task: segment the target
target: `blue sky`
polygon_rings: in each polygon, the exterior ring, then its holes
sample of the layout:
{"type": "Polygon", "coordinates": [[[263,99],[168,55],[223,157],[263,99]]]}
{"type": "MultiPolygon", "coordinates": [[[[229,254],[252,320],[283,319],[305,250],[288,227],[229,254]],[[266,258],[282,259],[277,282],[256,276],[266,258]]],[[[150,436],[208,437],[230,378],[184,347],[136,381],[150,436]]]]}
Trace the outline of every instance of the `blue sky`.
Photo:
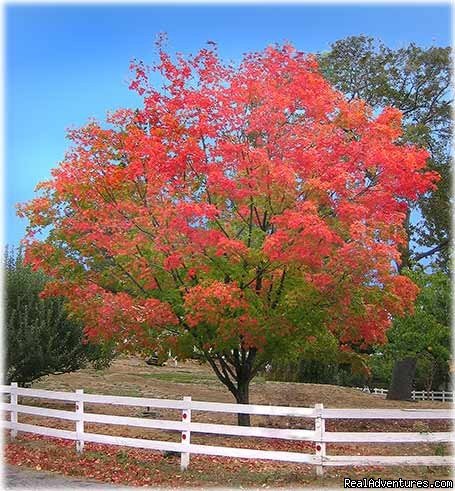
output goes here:
{"type": "Polygon", "coordinates": [[[109,5],[97,6],[35,6],[11,5],[6,7],[5,136],[5,243],[17,244],[24,235],[25,221],[15,216],[15,204],[33,198],[36,184],[50,177],[50,170],[62,160],[68,144],[64,134],[67,128],[84,124],[89,117],[103,118],[107,111],[121,107],[136,107],[140,100],[127,89],[129,61],[135,57],[150,63],[154,58],[154,42],[158,33],[167,32],[171,51],[195,52],[209,40],[217,42],[223,59],[238,61],[245,52],[262,49],[270,43],[290,41],[301,51],[314,52],[327,50],[331,43],[346,36],[364,34],[379,38],[393,49],[414,42],[421,46],[448,46],[451,42],[450,9],[449,4],[364,6],[358,5],[295,5],[269,6],[264,5],[240,6],[205,5],[167,6],[152,5],[120,6],[109,5]]]}

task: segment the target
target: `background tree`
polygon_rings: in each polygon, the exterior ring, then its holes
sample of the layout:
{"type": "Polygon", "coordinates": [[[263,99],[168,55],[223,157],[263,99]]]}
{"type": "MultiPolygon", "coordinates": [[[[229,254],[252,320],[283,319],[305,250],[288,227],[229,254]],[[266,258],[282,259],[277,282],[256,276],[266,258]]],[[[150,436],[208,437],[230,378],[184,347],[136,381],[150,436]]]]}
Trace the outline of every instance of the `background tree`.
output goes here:
{"type": "MultiPolygon", "coordinates": [[[[46,293],[66,296],[69,309],[83,320],[89,340],[114,339],[123,349],[146,353],[171,347],[207,361],[239,403],[248,403],[250,380],[273,358],[320,349],[343,351],[352,358],[351,348],[383,342],[391,317],[410,310],[417,291],[410,279],[397,273],[392,266],[403,240],[403,221],[407,211],[406,200],[412,200],[435,184],[438,175],[425,169],[428,152],[415,146],[396,143],[402,134],[400,111],[390,108],[377,115],[361,100],[348,101],[321,77],[315,60],[288,45],[246,55],[239,67],[221,64],[214,48],[201,50],[196,56],[171,58],[159,44],[159,62],[150,70],[139,61],[132,64],[135,76],[130,86],[144,98],[144,106],[136,111],[120,110],[109,116],[107,129],[95,122],[69,133],[73,146],[49,181],[40,185],[41,195],[19,209],[29,220],[28,262],[54,278],[46,293]],[[35,241],[33,233],[48,229],[47,238],[35,241]],[[163,87],[153,87],[157,74],[162,76],[163,87]]],[[[248,415],[239,415],[239,424],[250,424],[248,415]]]]}
{"type": "Polygon", "coordinates": [[[7,248],[5,252],[6,328],[6,384],[14,381],[20,384],[29,383],[47,374],[58,374],[78,370],[90,361],[97,367],[105,366],[110,361],[112,353],[107,346],[103,347],[83,342],[83,330],[80,322],[68,319],[64,307],[62,298],[41,299],[40,294],[44,288],[47,280],[43,272],[35,272],[23,264],[21,251],[7,248]]]}
{"type": "Polygon", "coordinates": [[[372,357],[372,373],[373,381],[386,384],[390,381],[390,374],[393,364],[398,360],[409,358],[415,359],[415,387],[419,390],[438,390],[441,386],[448,388],[450,380],[449,370],[450,346],[450,278],[442,272],[426,273],[422,271],[407,271],[406,274],[421,288],[416,301],[414,313],[395,320],[392,327],[387,333],[388,343],[378,349],[379,352],[372,357]]]}
{"type": "Polygon", "coordinates": [[[267,380],[291,382],[299,382],[319,384],[328,384],[344,386],[359,387],[366,385],[370,376],[370,368],[368,364],[368,357],[359,357],[357,370],[355,370],[350,360],[346,360],[344,364],[338,359],[330,360],[325,355],[318,359],[300,358],[292,361],[284,360],[273,363],[265,374],[267,380]]]}

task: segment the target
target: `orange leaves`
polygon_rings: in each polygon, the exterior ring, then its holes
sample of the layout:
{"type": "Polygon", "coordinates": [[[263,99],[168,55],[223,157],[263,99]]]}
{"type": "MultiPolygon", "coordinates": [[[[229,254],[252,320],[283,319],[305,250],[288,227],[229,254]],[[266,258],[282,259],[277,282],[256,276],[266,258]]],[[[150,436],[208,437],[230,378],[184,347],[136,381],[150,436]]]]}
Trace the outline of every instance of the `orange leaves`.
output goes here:
{"type": "MultiPolygon", "coordinates": [[[[415,284],[406,276],[400,276],[391,277],[390,284],[390,295],[386,302],[391,303],[399,315],[403,315],[407,313],[412,313],[414,308],[414,302],[419,292],[419,287],[415,284]]],[[[392,310],[392,307],[388,307],[392,310]]]]}
{"type": "Polygon", "coordinates": [[[85,333],[89,339],[95,340],[100,339],[116,339],[120,344],[120,348],[131,350],[139,349],[150,344],[151,340],[149,330],[153,329],[158,331],[177,324],[177,319],[169,304],[153,298],[142,299],[134,297],[124,292],[114,293],[105,290],[93,284],[88,284],[81,288],[75,288],[72,293],[66,292],[69,297],[71,309],[85,322],[85,333]]]}
{"type": "Polygon", "coordinates": [[[216,246],[216,250],[215,255],[219,256],[227,254],[231,257],[231,260],[241,260],[242,256],[248,254],[248,249],[246,245],[242,242],[237,240],[229,239],[223,236],[219,240],[216,246]]]}
{"type": "Polygon", "coordinates": [[[237,318],[237,313],[243,312],[248,308],[248,304],[238,286],[232,283],[226,284],[219,282],[212,282],[209,286],[198,285],[190,289],[185,296],[185,306],[188,313],[187,318],[188,324],[192,327],[196,327],[203,322],[212,325],[216,325],[224,321],[224,315],[231,313],[237,318]]]}
{"type": "Polygon", "coordinates": [[[217,348],[221,344],[232,344],[237,347],[239,343],[246,349],[255,347],[262,351],[265,341],[263,330],[258,320],[251,315],[249,302],[240,288],[234,283],[227,284],[219,282],[213,282],[206,286],[198,285],[189,289],[185,296],[186,319],[189,326],[194,329],[201,329],[201,326],[207,326],[209,332],[214,329],[212,336],[207,337],[206,349],[217,348]]]}
{"type": "Polygon", "coordinates": [[[182,266],[182,255],[179,253],[173,253],[166,257],[163,263],[164,268],[169,271],[176,269],[182,266]]]}
{"type": "Polygon", "coordinates": [[[286,210],[279,216],[271,219],[278,229],[276,233],[267,238],[264,244],[264,251],[271,259],[285,262],[292,261],[314,268],[321,267],[323,257],[329,255],[335,246],[341,242],[338,236],[318,214],[315,204],[311,202],[306,202],[291,210],[286,210]]]}
{"type": "Polygon", "coordinates": [[[376,119],[373,124],[375,130],[381,133],[382,132],[387,141],[395,141],[400,135],[401,137],[403,131],[402,126],[402,115],[401,111],[395,108],[390,107],[386,107],[376,119]]]}
{"type": "Polygon", "coordinates": [[[341,100],[339,106],[339,112],[336,117],[335,120],[338,126],[344,130],[356,131],[360,131],[364,130],[368,123],[368,120],[371,114],[371,110],[367,105],[365,101],[358,99],[354,99],[348,103],[346,100],[341,100]]]}

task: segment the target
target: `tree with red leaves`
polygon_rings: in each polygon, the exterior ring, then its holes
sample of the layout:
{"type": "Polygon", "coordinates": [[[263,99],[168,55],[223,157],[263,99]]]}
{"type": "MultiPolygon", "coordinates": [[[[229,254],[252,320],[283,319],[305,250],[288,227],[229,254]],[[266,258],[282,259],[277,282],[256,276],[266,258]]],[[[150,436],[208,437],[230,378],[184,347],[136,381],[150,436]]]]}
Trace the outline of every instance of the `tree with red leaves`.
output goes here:
{"type": "MultiPolygon", "coordinates": [[[[393,316],[410,311],[418,289],[407,277],[397,274],[392,261],[399,261],[399,247],[405,239],[403,227],[407,201],[433,187],[438,175],[425,169],[428,153],[423,149],[400,142],[401,113],[390,107],[377,116],[363,100],[348,101],[320,75],[316,60],[287,45],[245,55],[239,66],[222,64],[213,45],[194,56],[172,58],[159,42],[159,60],[152,68],[134,61],[132,87],[144,100],[139,110],[119,110],[108,116],[106,127],[94,122],[68,133],[73,145],[49,181],[39,185],[41,195],[21,207],[19,213],[28,217],[27,261],[54,278],[46,293],[64,295],[73,314],[83,319],[88,340],[115,340],[122,349],[142,353],[170,349],[206,360],[239,403],[249,403],[249,382],[273,357],[334,349],[349,354],[353,349],[384,341],[393,316]],[[38,240],[34,236],[45,229],[47,236],[38,240]],[[158,75],[164,82],[156,88],[158,75]]],[[[249,424],[249,415],[239,415],[239,424],[249,424]]]]}

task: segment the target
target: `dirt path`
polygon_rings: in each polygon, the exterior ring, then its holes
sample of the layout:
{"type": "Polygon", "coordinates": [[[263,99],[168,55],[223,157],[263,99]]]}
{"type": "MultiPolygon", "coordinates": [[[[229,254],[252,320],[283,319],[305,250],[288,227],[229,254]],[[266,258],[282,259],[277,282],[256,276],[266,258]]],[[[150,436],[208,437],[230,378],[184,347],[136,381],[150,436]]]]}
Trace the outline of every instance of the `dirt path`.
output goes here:
{"type": "Polygon", "coordinates": [[[35,471],[18,466],[4,465],[4,483],[6,489],[16,488],[25,490],[48,489],[56,490],[59,489],[76,489],[80,488],[105,489],[109,489],[113,488],[120,489],[132,489],[111,484],[101,483],[94,481],[68,477],[49,472],[41,471],[35,471]]]}

